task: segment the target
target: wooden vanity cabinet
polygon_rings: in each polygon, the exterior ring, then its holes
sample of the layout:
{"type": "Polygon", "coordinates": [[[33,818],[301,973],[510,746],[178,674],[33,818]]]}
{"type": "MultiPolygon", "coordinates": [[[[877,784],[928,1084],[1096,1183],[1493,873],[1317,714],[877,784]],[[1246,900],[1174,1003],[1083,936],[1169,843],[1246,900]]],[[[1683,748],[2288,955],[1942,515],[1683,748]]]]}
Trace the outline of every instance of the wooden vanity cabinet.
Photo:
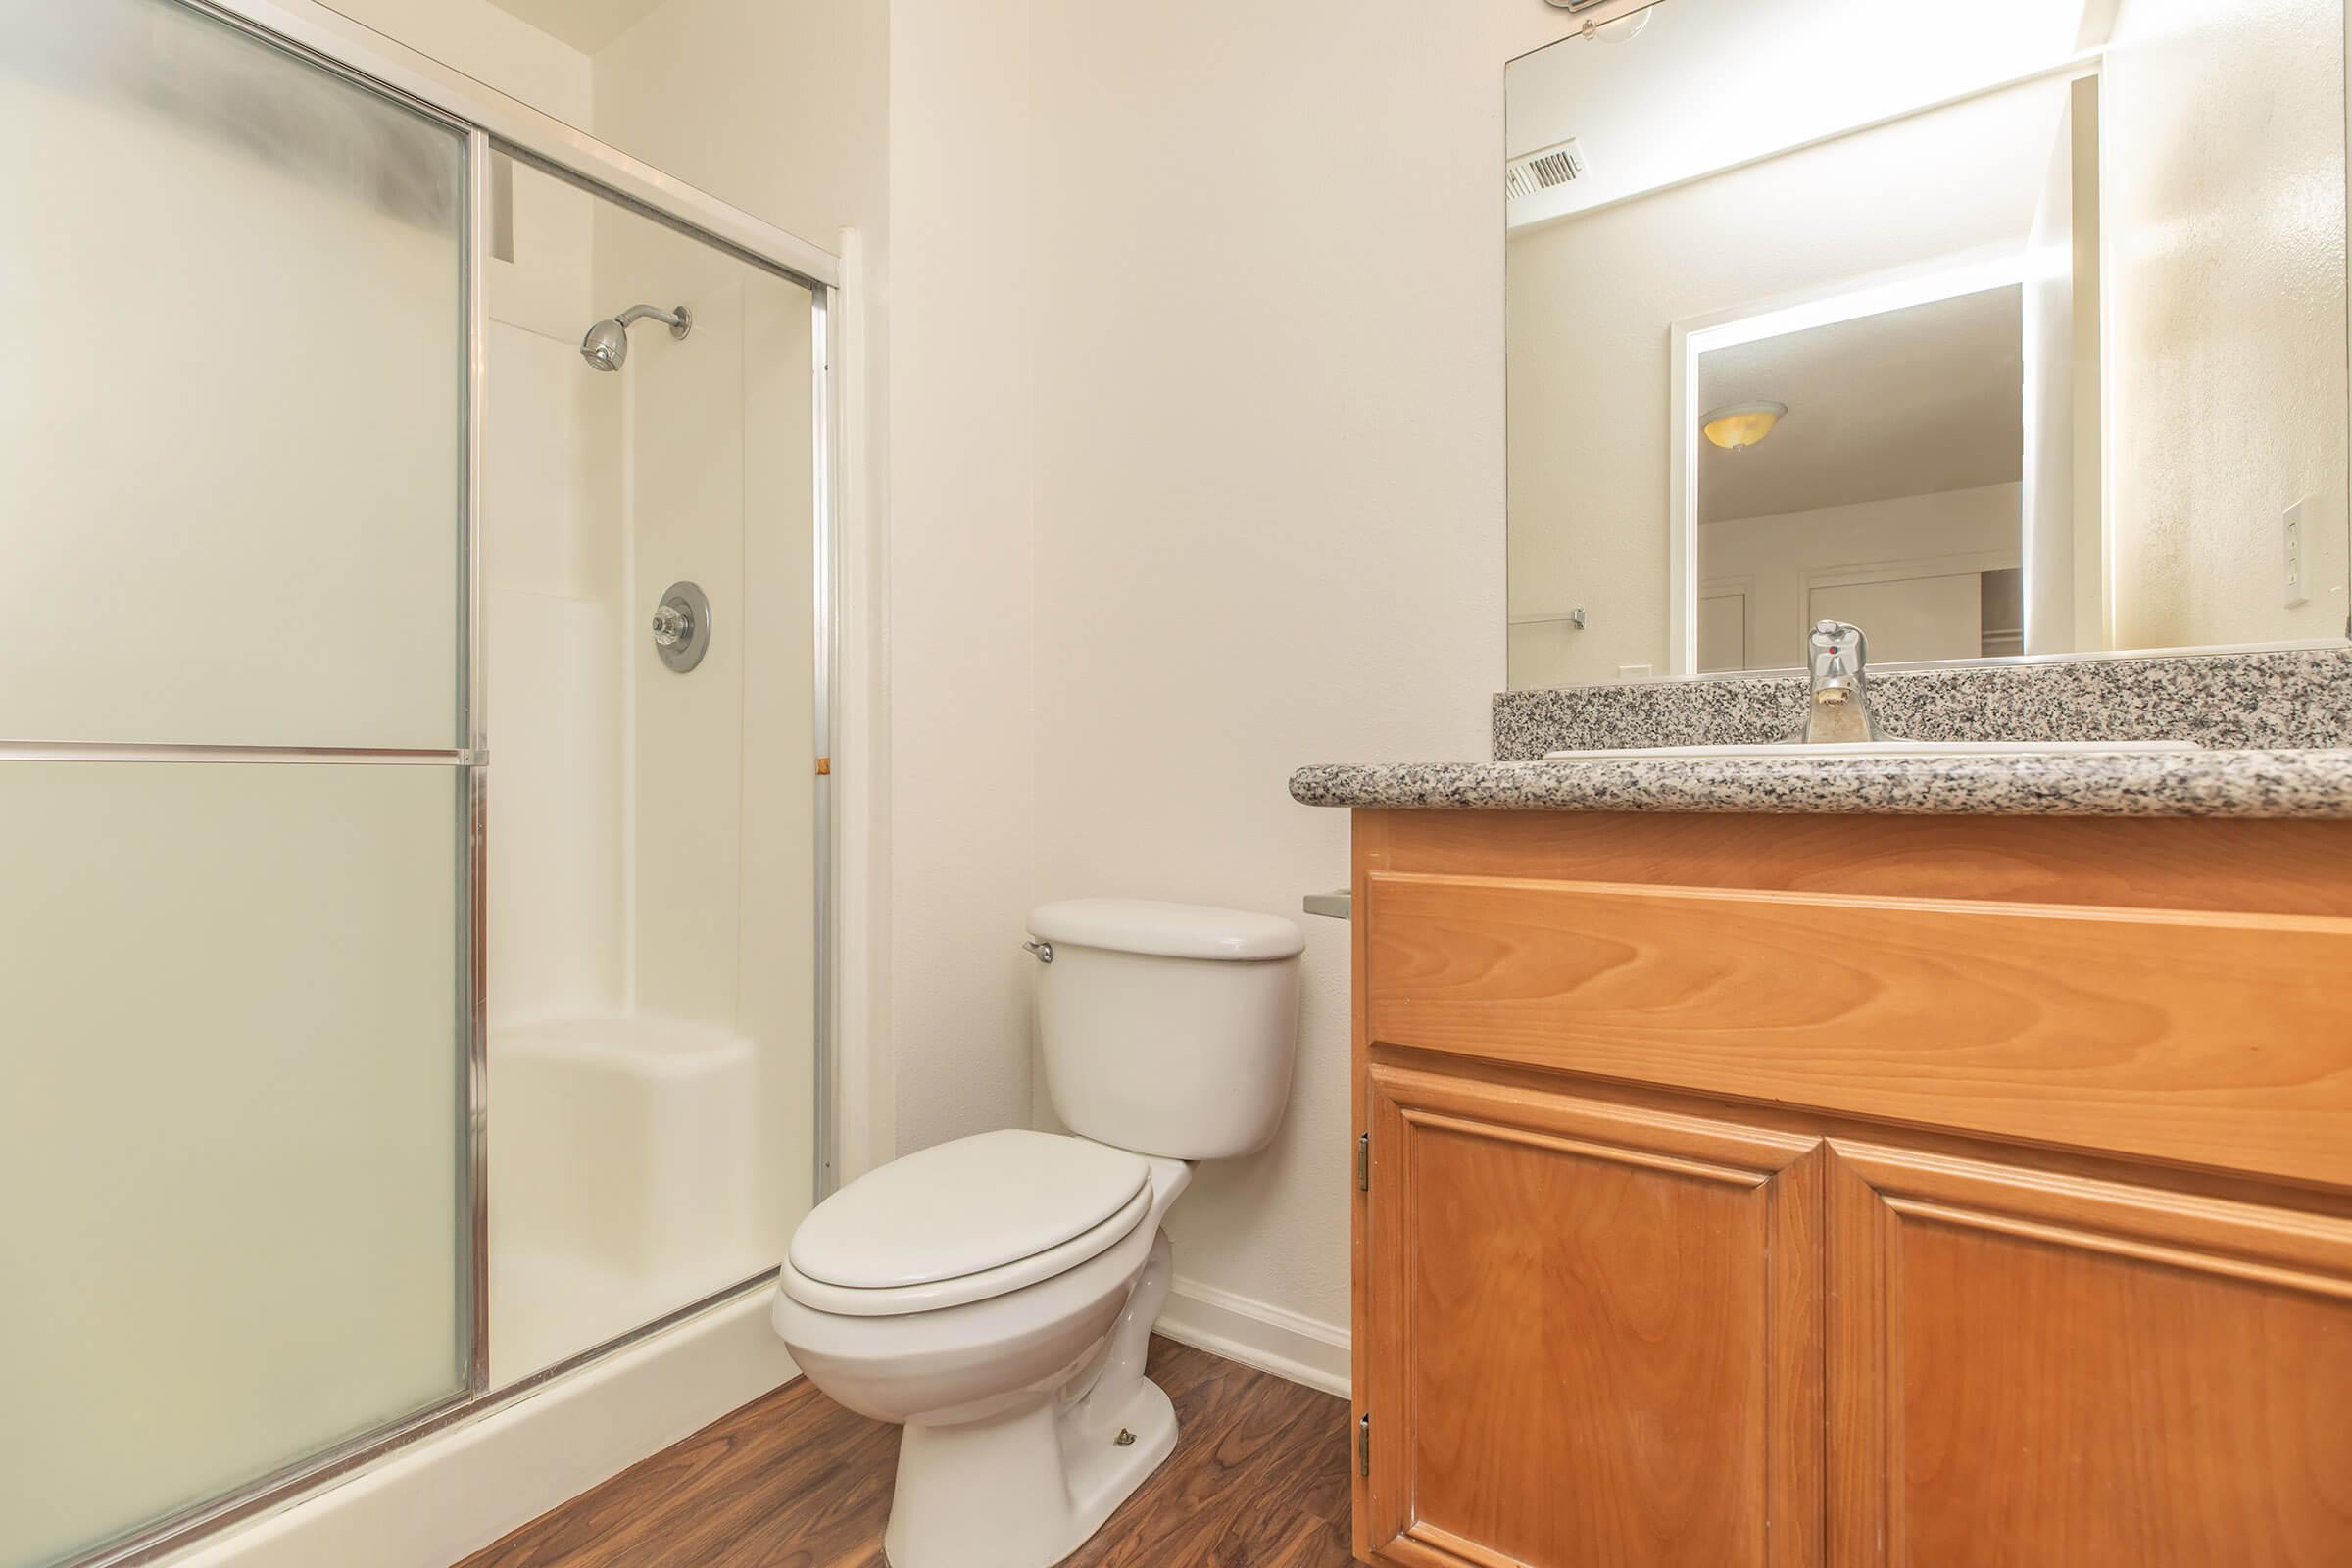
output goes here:
{"type": "Polygon", "coordinates": [[[2352,1563],[2352,1221],[2291,1205],[2207,1198],[2127,1181],[2057,1177],[2027,1156],[1999,1163],[1834,1142],[1830,1208],[1831,1537],[1835,1563],[2070,1565],[2074,1568],[2255,1565],[2300,1568],[2352,1563]]]}
{"type": "Polygon", "coordinates": [[[1755,1127],[1433,1073],[1373,1067],[1368,1087],[1373,1149],[1366,1279],[1365,1410],[1375,1414],[1363,1504],[1369,1537],[1396,1563],[1813,1563],[1820,1556],[1824,1156],[1819,1141],[1755,1127]]]}
{"type": "Polygon", "coordinates": [[[1681,816],[1358,810],[1355,821],[1357,1554],[1368,1562],[1426,1568],[2339,1568],[2352,1563],[2352,823],[1681,816]]]}

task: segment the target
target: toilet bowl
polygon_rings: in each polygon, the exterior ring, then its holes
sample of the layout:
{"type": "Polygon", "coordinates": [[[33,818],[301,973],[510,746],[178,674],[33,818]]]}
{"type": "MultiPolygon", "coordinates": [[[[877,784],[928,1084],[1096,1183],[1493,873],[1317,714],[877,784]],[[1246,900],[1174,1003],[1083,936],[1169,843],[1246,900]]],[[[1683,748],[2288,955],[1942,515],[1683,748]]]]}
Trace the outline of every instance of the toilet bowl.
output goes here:
{"type": "Polygon", "coordinates": [[[1149,1337],[1172,1281],[1172,1253],[1160,1223],[1200,1160],[1246,1153],[1265,1144],[1284,1109],[1296,1038],[1299,932],[1275,916],[1133,900],[1079,900],[1040,906],[1028,921],[1038,967],[1038,1030],[1049,1096],[1070,1136],[1011,1128],[923,1149],[867,1174],[821,1202],[795,1233],[772,1310],[773,1324],[808,1379],[846,1407],[903,1426],[900,1464],[884,1547],[894,1568],[1049,1568],[1081,1545],[1174,1447],[1178,1425],[1168,1397],[1144,1375],[1149,1337]]]}

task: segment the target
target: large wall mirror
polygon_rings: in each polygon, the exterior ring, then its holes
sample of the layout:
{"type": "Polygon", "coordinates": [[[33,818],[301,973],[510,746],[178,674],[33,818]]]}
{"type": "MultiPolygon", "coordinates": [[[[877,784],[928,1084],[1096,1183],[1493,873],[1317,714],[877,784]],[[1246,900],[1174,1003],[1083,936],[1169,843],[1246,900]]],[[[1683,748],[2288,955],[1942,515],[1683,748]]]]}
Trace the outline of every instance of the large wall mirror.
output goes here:
{"type": "Polygon", "coordinates": [[[1980,0],[1966,8],[1872,0],[1594,0],[1566,14],[1578,32],[1507,66],[1509,680],[1514,689],[1800,666],[1803,628],[1825,616],[1862,625],[1877,663],[2344,641],[2348,623],[2345,0],[1980,0]]]}

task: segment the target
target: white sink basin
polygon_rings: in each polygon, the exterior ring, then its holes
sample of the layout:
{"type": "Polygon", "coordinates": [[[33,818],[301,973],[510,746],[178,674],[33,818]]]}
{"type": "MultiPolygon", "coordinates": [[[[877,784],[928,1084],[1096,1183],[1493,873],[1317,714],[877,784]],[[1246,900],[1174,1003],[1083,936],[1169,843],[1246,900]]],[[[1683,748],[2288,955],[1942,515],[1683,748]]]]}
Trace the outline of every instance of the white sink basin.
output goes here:
{"type": "Polygon", "coordinates": [[[1854,760],[2169,754],[2193,753],[2201,748],[2185,740],[2061,742],[1939,742],[1886,740],[1866,743],[1819,744],[1793,743],[1555,751],[1544,754],[1544,761],[1700,759],[1740,760],[1790,760],[1840,759],[1854,760]]]}

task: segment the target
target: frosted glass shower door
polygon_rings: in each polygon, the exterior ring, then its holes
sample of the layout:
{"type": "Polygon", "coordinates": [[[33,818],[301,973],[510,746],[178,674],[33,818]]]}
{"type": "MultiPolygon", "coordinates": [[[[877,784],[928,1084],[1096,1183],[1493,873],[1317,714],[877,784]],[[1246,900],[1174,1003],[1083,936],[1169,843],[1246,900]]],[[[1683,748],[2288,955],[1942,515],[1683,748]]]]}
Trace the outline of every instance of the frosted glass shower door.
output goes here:
{"type": "Polygon", "coordinates": [[[450,747],[458,740],[460,502],[464,455],[463,134],[169,0],[0,3],[0,286],[10,344],[0,384],[0,580],[8,584],[9,636],[0,642],[0,738],[310,746],[450,747]]]}
{"type": "Polygon", "coordinates": [[[219,1494],[454,1394],[463,1386],[458,1016],[453,771],[422,766],[19,761],[0,763],[0,996],[6,999],[0,1162],[9,1219],[0,1258],[0,1563],[45,1563],[219,1494]]]}
{"type": "Polygon", "coordinates": [[[464,1395],[473,1352],[468,1108],[470,759],[466,746],[466,134],[207,15],[165,0],[0,1],[0,305],[12,341],[0,386],[0,573],[10,616],[0,647],[0,1568],[71,1561],[464,1395]]]}

